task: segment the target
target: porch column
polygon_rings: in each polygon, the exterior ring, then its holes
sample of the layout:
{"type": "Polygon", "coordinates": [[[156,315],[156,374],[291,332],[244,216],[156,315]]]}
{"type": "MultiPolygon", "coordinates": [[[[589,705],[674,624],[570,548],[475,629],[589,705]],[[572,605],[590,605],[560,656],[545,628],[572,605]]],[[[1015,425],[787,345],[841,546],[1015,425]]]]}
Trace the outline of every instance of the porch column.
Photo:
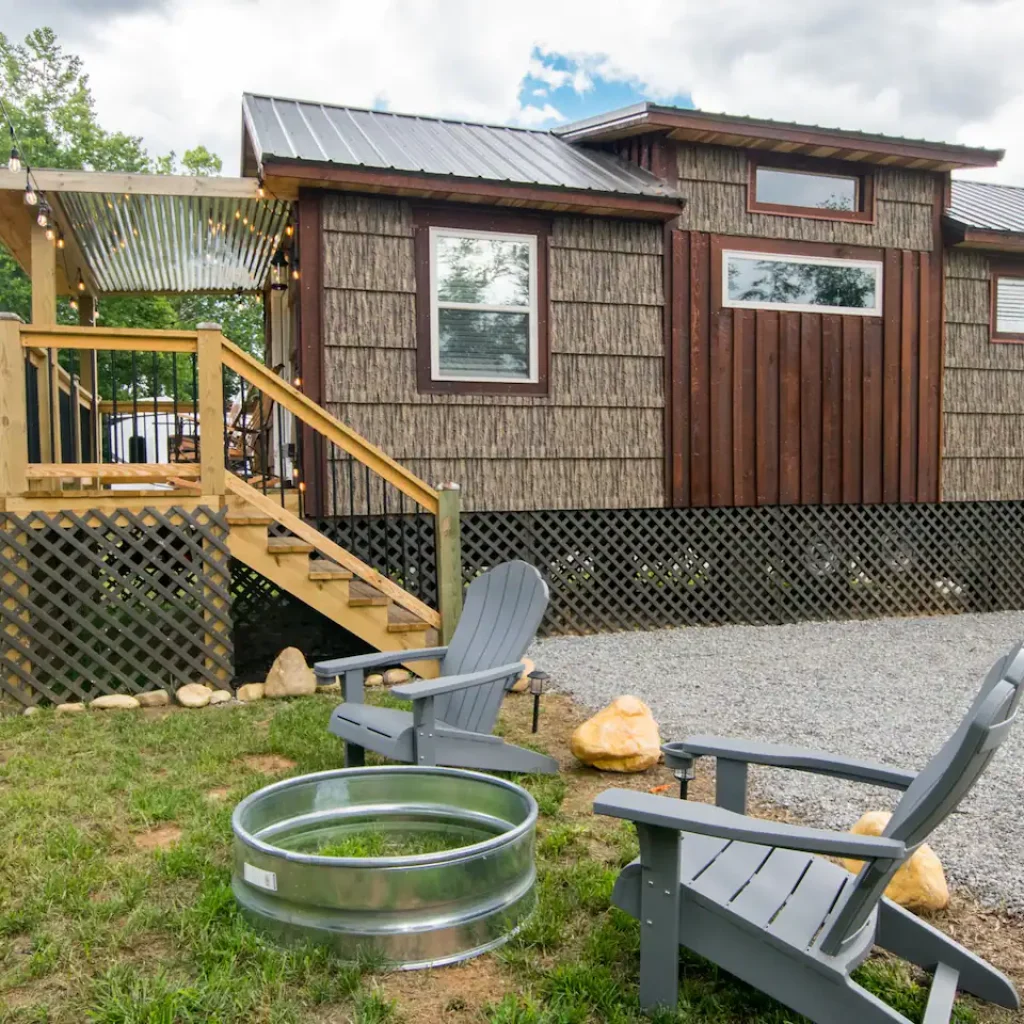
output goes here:
{"type": "MultiPolygon", "coordinates": [[[[56,324],[56,248],[46,236],[45,230],[33,221],[31,228],[31,319],[34,326],[52,326],[56,324]]],[[[58,349],[46,349],[46,374],[39,374],[40,388],[40,435],[43,462],[61,463],[61,450],[59,400],[58,349]]]]}

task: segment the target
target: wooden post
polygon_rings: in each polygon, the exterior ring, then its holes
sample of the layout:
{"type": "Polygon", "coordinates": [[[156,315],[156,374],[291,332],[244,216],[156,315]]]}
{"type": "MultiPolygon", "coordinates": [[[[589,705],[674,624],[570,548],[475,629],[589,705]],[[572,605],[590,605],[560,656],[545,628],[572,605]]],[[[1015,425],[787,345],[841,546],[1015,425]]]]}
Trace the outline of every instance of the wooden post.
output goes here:
{"type": "Polygon", "coordinates": [[[222,336],[219,324],[202,323],[197,326],[198,334],[197,357],[198,397],[201,484],[203,495],[224,495],[226,488],[226,473],[224,455],[225,420],[222,359],[222,336]]]}
{"type": "MultiPolygon", "coordinates": [[[[33,222],[31,229],[31,309],[33,326],[51,326],[56,324],[56,251],[52,242],[46,238],[45,229],[33,222]]],[[[40,374],[40,435],[43,460],[55,463],[61,462],[59,416],[58,349],[46,349],[45,374],[40,374]]]]}
{"type": "Polygon", "coordinates": [[[462,611],[463,591],[460,533],[460,487],[456,482],[439,485],[438,511],[436,518],[436,542],[439,609],[441,616],[441,645],[447,645],[450,641],[462,611]]]}
{"type": "MultiPolygon", "coordinates": [[[[96,350],[83,350],[79,351],[79,375],[82,388],[93,396],[92,402],[93,436],[91,440],[92,457],[91,461],[102,462],[102,417],[99,411],[100,396],[98,389],[98,354],[96,350]]],[[[96,327],[97,305],[95,298],[89,294],[83,294],[79,300],[79,325],[89,327],[96,327]]]]}
{"type": "Polygon", "coordinates": [[[21,346],[20,319],[15,313],[0,312],[0,435],[4,439],[0,445],[0,502],[13,495],[22,495],[27,489],[27,423],[25,353],[21,346]]]}

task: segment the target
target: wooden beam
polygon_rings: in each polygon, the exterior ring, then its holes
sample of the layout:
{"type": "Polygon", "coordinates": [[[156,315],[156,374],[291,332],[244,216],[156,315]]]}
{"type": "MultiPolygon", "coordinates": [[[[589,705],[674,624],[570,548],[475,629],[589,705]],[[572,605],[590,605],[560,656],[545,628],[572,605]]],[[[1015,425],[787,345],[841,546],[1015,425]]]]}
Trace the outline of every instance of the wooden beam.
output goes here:
{"type": "Polygon", "coordinates": [[[32,290],[32,325],[39,327],[49,327],[56,324],[56,251],[53,243],[47,239],[44,229],[34,222],[31,229],[31,269],[30,274],[32,290]]]}
{"type": "Polygon", "coordinates": [[[125,328],[95,328],[76,326],[60,326],[54,325],[42,328],[26,325],[22,332],[24,348],[58,348],[84,350],[196,353],[197,331],[166,331],[125,328]]]}
{"type": "MultiPolygon", "coordinates": [[[[113,194],[167,195],[226,198],[259,199],[257,178],[240,178],[216,176],[164,175],[132,173],[37,169],[33,167],[32,176],[39,190],[45,193],[62,192],[113,194]]],[[[15,190],[23,193],[25,187],[25,173],[0,169],[0,190],[15,190]]]]}
{"type": "MultiPolygon", "coordinates": [[[[111,512],[126,508],[137,510],[152,508],[163,511],[169,511],[184,504],[190,507],[208,506],[216,508],[219,500],[218,496],[156,490],[143,494],[107,490],[102,497],[91,491],[75,491],[58,495],[50,494],[32,494],[8,499],[7,510],[21,515],[33,512],[57,513],[65,511],[75,511],[82,515],[92,511],[111,512]]],[[[60,525],[73,525],[68,522],[60,525]]]]}
{"type": "Polygon", "coordinates": [[[225,473],[224,446],[225,424],[223,369],[221,354],[222,337],[220,327],[214,324],[201,324],[198,331],[197,352],[198,403],[200,440],[200,477],[204,493],[221,495],[225,493],[225,473]]]}
{"type": "Polygon", "coordinates": [[[58,479],[74,477],[92,477],[112,481],[126,480],[136,482],[164,481],[176,477],[184,479],[201,479],[200,465],[187,463],[151,464],[115,463],[65,464],[36,463],[27,465],[27,479],[58,479]]]}
{"type": "Polygon", "coordinates": [[[21,322],[13,313],[0,313],[0,431],[4,439],[0,446],[0,502],[8,495],[21,494],[27,489],[27,423],[24,356],[20,339],[21,322]]]}

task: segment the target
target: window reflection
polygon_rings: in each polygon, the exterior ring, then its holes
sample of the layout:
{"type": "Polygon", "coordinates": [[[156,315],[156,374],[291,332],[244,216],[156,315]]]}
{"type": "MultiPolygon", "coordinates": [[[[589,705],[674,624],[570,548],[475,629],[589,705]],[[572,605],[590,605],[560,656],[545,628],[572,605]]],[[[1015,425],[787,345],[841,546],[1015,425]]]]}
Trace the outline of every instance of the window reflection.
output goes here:
{"type": "Polygon", "coordinates": [[[854,211],[858,209],[858,192],[859,180],[855,177],[845,177],[763,167],[757,167],[755,178],[756,202],[767,204],[839,211],[854,211]]]}

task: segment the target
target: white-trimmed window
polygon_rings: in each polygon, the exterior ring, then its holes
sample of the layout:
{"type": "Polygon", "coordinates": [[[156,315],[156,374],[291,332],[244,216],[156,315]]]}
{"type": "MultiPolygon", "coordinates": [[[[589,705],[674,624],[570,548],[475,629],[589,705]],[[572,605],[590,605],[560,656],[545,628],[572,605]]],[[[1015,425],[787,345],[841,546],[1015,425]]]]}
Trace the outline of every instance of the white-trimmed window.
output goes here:
{"type": "Polygon", "coordinates": [[[992,335],[995,340],[1014,341],[1024,341],[1024,267],[1014,269],[1010,272],[996,269],[993,273],[993,326],[992,335]]]}
{"type": "Polygon", "coordinates": [[[429,227],[430,328],[430,376],[433,381],[508,384],[532,384],[540,380],[538,312],[538,237],[534,234],[516,234],[433,226],[429,227]]]}
{"type": "Polygon", "coordinates": [[[871,316],[881,316],[883,265],[878,261],[729,250],[724,250],[722,256],[723,306],[754,309],[784,309],[794,311],[871,316]]]}

